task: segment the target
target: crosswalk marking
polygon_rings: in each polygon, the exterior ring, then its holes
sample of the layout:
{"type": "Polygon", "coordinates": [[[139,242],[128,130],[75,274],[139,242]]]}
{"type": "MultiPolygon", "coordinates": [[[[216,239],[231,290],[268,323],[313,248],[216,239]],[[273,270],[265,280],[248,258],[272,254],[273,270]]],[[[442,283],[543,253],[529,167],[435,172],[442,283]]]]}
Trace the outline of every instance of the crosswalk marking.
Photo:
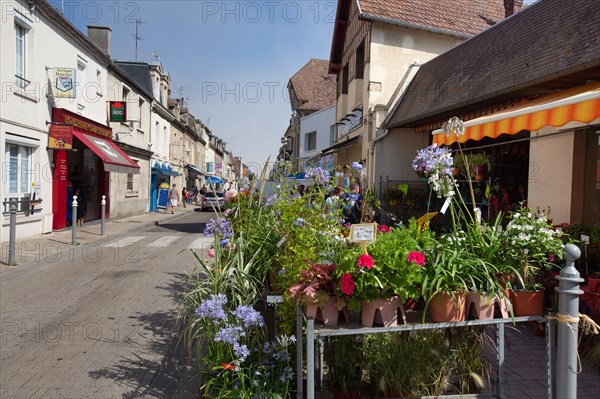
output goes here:
{"type": "Polygon", "coordinates": [[[188,245],[186,249],[206,249],[210,247],[210,246],[214,244],[214,238],[212,237],[200,237],[195,240],[188,245]]]}
{"type": "Polygon", "coordinates": [[[130,236],[121,239],[112,243],[106,245],[103,247],[113,247],[113,248],[117,247],[121,247],[121,248],[131,244],[144,238],[145,237],[139,236],[130,236]]]}
{"type": "Polygon", "coordinates": [[[163,248],[168,246],[181,236],[164,236],[159,238],[153,242],[147,245],[149,247],[161,247],[163,248]]]}

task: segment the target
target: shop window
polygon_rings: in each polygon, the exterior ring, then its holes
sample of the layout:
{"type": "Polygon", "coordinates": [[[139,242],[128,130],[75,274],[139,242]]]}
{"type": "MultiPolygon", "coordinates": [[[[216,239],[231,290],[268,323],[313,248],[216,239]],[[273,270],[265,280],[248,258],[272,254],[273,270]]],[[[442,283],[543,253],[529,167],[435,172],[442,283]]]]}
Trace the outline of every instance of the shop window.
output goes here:
{"type": "MultiPolygon", "coordinates": [[[[32,155],[33,151],[32,147],[10,143],[6,143],[5,149],[6,171],[7,172],[5,190],[6,195],[4,201],[14,198],[21,200],[30,199],[32,177],[32,155]]],[[[27,204],[19,203],[16,210],[20,212],[27,209],[27,204]]],[[[8,205],[5,205],[2,211],[7,212],[9,211],[8,205]]]]}

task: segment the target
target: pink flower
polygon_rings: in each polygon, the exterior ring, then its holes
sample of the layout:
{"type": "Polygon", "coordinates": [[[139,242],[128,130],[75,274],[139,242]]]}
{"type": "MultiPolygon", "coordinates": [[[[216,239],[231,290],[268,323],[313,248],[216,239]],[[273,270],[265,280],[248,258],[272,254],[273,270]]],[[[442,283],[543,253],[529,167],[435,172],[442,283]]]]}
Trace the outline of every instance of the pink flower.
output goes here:
{"type": "Polygon", "coordinates": [[[555,260],[555,256],[554,254],[550,254],[549,256],[549,260],[552,264],[555,260]]]}
{"type": "Polygon", "coordinates": [[[362,254],[359,258],[357,263],[359,267],[366,267],[370,270],[373,267],[374,263],[373,259],[367,254],[362,254]]]}
{"type": "Polygon", "coordinates": [[[425,262],[425,258],[423,254],[421,252],[413,251],[408,254],[407,259],[408,262],[412,262],[415,263],[420,266],[424,266],[425,262]]]}
{"type": "Polygon", "coordinates": [[[215,258],[215,250],[216,249],[212,248],[207,251],[207,253],[208,257],[213,258],[215,258]]]}
{"type": "Polygon", "coordinates": [[[346,273],[342,276],[341,283],[341,289],[342,293],[349,296],[353,295],[355,288],[355,284],[353,280],[352,275],[348,273],[346,273]]]}
{"type": "Polygon", "coordinates": [[[232,251],[235,251],[237,247],[235,243],[232,244],[230,241],[229,243],[227,243],[225,248],[232,251]]]}
{"type": "Polygon", "coordinates": [[[388,233],[391,231],[389,227],[386,225],[380,225],[378,229],[379,232],[383,232],[388,233]]]}

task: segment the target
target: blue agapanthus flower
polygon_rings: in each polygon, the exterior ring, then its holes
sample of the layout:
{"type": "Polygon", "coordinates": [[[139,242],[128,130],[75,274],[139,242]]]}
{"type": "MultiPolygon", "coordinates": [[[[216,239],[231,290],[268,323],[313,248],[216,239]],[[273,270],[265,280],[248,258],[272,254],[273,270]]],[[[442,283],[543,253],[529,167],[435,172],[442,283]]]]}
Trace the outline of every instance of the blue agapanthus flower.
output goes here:
{"type": "Polygon", "coordinates": [[[233,236],[233,230],[231,224],[225,218],[221,218],[217,220],[212,219],[207,223],[204,231],[204,235],[212,237],[217,236],[223,238],[228,238],[233,236]]]}
{"type": "Polygon", "coordinates": [[[233,346],[233,349],[236,356],[240,362],[244,362],[245,359],[249,356],[250,352],[248,348],[245,344],[240,344],[236,342],[233,346]]]}
{"type": "Polygon", "coordinates": [[[264,320],[261,314],[252,307],[245,305],[239,305],[234,312],[236,317],[246,328],[257,327],[262,327],[264,324],[264,320]]]}
{"type": "Polygon", "coordinates": [[[227,297],[223,294],[218,294],[216,295],[212,294],[209,299],[203,302],[199,305],[195,311],[196,316],[203,318],[207,318],[211,320],[216,321],[225,320],[227,316],[223,308],[223,307],[227,302],[227,297]]]}
{"type": "Polygon", "coordinates": [[[359,162],[356,161],[352,163],[351,168],[355,170],[359,171],[363,169],[363,165],[359,162]]]}
{"type": "Polygon", "coordinates": [[[245,336],[245,333],[242,327],[238,326],[227,326],[220,329],[214,337],[214,341],[218,342],[222,342],[226,344],[232,345],[236,344],[241,337],[245,336]]]}
{"type": "Polygon", "coordinates": [[[305,220],[304,219],[299,217],[293,223],[295,227],[299,227],[303,226],[307,224],[305,220]]]}
{"type": "Polygon", "coordinates": [[[330,178],[330,173],[328,170],[321,167],[309,167],[306,171],[306,175],[305,175],[307,179],[313,179],[314,183],[318,185],[324,185],[328,183],[330,178]]]}

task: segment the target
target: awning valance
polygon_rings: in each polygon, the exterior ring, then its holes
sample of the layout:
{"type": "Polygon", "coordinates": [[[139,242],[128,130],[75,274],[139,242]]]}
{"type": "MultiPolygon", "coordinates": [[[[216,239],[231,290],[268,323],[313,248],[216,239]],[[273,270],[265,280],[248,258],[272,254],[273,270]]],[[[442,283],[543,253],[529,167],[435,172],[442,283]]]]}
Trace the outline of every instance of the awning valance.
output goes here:
{"type": "Polygon", "coordinates": [[[440,129],[433,132],[433,142],[439,145],[449,145],[457,141],[463,143],[469,140],[480,140],[485,137],[496,138],[503,134],[516,134],[523,130],[535,131],[545,126],[559,127],[574,121],[585,123],[589,123],[600,116],[600,84],[594,83],[540,98],[523,106],[516,107],[494,114],[470,120],[464,122],[465,133],[457,138],[455,135],[446,136],[440,129]]]}
{"type": "Polygon", "coordinates": [[[203,171],[196,167],[190,164],[187,164],[186,166],[192,174],[200,175],[204,175],[205,174],[203,171]]]}
{"type": "Polygon", "coordinates": [[[76,131],[72,133],[103,161],[105,170],[110,172],[132,174],[140,174],[140,166],[128,156],[112,142],[108,140],[76,131]]]}
{"type": "Polygon", "coordinates": [[[359,135],[348,140],[341,142],[339,142],[321,151],[321,156],[327,155],[347,146],[351,145],[361,139],[359,135]]]}
{"type": "Polygon", "coordinates": [[[214,184],[222,184],[225,182],[219,178],[215,176],[205,176],[206,181],[211,183],[214,184]]]}

